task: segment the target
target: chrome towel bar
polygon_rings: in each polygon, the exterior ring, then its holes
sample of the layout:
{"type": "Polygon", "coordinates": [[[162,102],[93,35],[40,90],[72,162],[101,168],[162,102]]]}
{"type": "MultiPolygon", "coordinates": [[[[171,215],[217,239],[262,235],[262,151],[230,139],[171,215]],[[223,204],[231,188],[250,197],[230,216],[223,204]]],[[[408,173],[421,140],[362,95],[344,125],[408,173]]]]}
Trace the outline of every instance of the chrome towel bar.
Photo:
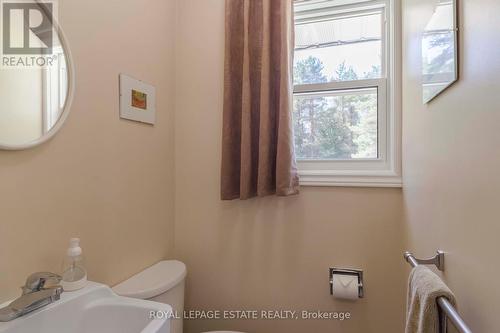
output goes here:
{"type": "Polygon", "coordinates": [[[411,263],[414,268],[418,265],[435,265],[440,271],[444,271],[444,252],[442,251],[437,251],[437,253],[433,258],[425,259],[416,259],[410,252],[406,252],[403,257],[407,260],[406,261],[410,262],[410,260],[415,261],[414,263],[411,263]]]}
{"type": "MultiPolygon", "coordinates": [[[[440,297],[437,301],[439,307],[442,313],[445,316],[442,322],[442,332],[446,332],[446,318],[448,318],[458,331],[460,333],[472,333],[472,331],[466,324],[452,304],[444,297],[440,297]]],[[[412,267],[416,267],[420,264],[427,265],[435,265],[440,271],[444,271],[444,252],[438,251],[436,257],[429,259],[416,259],[411,252],[407,252],[404,254],[404,258],[412,267]]]]}

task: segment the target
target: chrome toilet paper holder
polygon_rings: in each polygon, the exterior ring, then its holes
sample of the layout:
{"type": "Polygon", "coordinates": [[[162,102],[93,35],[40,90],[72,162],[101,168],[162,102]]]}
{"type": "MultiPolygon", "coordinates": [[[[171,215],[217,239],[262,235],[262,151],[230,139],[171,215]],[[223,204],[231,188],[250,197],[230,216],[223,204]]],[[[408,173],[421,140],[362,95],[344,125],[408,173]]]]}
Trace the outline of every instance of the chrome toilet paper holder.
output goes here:
{"type": "Polygon", "coordinates": [[[359,298],[364,298],[364,289],[363,270],[356,269],[334,268],[330,268],[329,272],[330,272],[329,276],[330,286],[330,294],[333,295],[333,280],[335,275],[350,275],[357,276],[358,278],[358,294],[359,298]]]}

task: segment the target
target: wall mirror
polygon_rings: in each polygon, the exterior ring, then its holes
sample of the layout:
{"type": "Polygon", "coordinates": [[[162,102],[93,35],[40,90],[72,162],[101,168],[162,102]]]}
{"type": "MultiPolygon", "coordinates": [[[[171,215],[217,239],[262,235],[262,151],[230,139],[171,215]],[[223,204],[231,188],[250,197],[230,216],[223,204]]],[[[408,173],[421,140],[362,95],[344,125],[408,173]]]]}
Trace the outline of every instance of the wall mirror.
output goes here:
{"type": "Polygon", "coordinates": [[[0,74],[0,149],[11,150],[17,150],[26,149],[40,144],[51,138],[61,127],[68,114],[73,90],[73,73],[71,57],[63,33],[57,23],[57,11],[55,7],[57,3],[32,1],[26,2],[9,2],[2,3],[2,14],[0,40],[1,51],[0,74]]]}
{"type": "Polygon", "coordinates": [[[431,19],[427,25],[423,34],[422,41],[422,54],[423,102],[428,103],[440,94],[458,80],[458,25],[457,0],[437,0],[434,12],[431,19]]]}

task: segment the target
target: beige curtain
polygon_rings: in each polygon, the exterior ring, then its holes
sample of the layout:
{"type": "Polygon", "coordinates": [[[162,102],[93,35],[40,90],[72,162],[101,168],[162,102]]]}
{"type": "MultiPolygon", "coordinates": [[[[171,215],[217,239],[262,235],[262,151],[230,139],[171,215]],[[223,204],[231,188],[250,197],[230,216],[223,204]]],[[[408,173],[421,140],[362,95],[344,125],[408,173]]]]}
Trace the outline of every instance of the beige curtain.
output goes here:
{"type": "Polygon", "coordinates": [[[292,117],[293,30],[293,0],[226,0],[226,44],[222,168],[222,200],[245,199],[257,196],[274,195],[287,196],[299,193],[299,182],[294,154],[292,117]]]}

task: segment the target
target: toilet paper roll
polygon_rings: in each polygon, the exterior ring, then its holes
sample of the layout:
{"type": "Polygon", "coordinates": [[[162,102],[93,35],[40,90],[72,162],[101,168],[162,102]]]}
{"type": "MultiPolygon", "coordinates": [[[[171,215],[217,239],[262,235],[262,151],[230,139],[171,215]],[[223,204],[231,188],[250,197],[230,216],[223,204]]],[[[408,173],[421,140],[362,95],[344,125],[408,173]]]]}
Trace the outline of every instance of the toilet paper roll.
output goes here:
{"type": "Polygon", "coordinates": [[[358,276],[354,275],[340,274],[333,274],[333,297],[338,299],[351,300],[358,300],[359,294],[358,276]]]}

